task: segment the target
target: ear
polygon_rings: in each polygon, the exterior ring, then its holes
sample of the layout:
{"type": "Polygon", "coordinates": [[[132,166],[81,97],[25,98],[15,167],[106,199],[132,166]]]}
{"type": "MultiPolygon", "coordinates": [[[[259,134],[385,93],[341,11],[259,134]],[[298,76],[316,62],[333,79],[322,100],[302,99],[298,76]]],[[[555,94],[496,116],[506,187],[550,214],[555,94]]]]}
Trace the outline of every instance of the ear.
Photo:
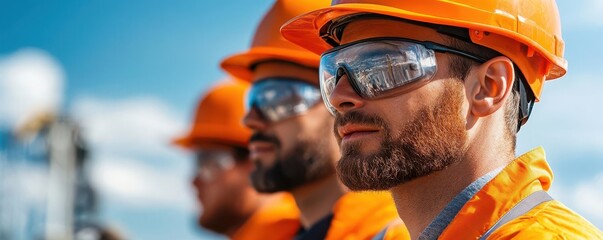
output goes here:
{"type": "Polygon", "coordinates": [[[466,84],[469,89],[467,89],[469,94],[468,98],[472,115],[479,117],[485,117],[495,112],[502,107],[506,99],[510,94],[512,90],[512,86],[514,78],[514,69],[512,61],[508,58],[503,56],[499,56],[494,58],[479,66],[476,73],[466,84]]]}

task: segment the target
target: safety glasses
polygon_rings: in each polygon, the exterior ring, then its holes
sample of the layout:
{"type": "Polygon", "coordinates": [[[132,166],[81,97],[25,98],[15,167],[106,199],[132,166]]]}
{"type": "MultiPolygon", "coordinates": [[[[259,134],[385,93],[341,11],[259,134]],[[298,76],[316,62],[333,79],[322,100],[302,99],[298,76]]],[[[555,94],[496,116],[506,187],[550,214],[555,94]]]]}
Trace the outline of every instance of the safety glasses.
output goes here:
{"type": "Polygon", "coordinates": [[[431,80],[437,71],[435,52],[451,53],[466,57],[482,63],[487,60],[468,53],[449,48],[443,45],[428,41],[422,42],[410,39],[398,38],[372,38],[339,46],[322,54],[319,69],[321,94],[327,108],[334,115],[336,111],[329,99],[342,75],[347,75],[350,83],[356,93],[364,99],[375,99],[391,90],[406,86],[412,83],[431,80]]]}
{"type": "Polygon", "coordinates": [[[255,107],[265,119],[273,122],[277,122],[293,116],[299,115],[307,111],[321,100],[320,90],[315,86],[304,81],[290,78],[274,77],[261,80],[253,84],[247,96],[246,104],[248,111],[255,107]]]}
{"type": "Polygon", "coordinates": [[[197,173],[203,181],[210,181],[214,179],[222,172],[231,169],[235,166],[236,161],[232,151],[229,151],[225,149],[198,149],[195,153],[196,155],[197,173]]]}

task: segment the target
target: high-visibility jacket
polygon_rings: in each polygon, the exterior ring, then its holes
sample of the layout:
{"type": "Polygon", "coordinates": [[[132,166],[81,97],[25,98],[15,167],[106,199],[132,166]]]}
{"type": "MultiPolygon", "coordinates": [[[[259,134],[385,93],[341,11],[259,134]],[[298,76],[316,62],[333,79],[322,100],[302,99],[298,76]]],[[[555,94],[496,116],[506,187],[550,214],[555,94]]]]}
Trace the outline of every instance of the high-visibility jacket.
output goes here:
{"type": "MultiPolygon", "coordinates": [[[[553,178],[551,169],[545,159],[545,154],[543,148],[539,147],[519,157],[508,165],[469,200],[461,209],[455,217],[442,233],[438,239],[478,239],[492,227],[499,219],[519,202],[534,192],[549,189],[553,178]]],[[[588,221],[559,202],[552,200],[540,204],[525,213],[501,226],[490,235],[487,239],[603,239],[603,233],[588,221]]],[[[398,239],[398,233],[403,226],[396,225],[388,228],[384,239],[398,239]]]]}
{"type": "Polygon", "coordinates": [[[300,214],[293,197],[287,193],[279,193],[277,196],[253,214],[235,234],[232,238],[234,240],[275,240],[292,239],[297,233],[301,227],[300,214]]]}
{"type": "MultiPolygon", "coordinates": [[[[343,195],[336,203],[333,209],[333,218],[325,239],[330,240],[352,240],[371,239],[391,222],[399,218],[392,198],[390,192],[350,192],[343,195]]],[[[399,234],[398,239],[410,239],[409,235],[403,225],[397,227],[407,234],[399,234]]]]}

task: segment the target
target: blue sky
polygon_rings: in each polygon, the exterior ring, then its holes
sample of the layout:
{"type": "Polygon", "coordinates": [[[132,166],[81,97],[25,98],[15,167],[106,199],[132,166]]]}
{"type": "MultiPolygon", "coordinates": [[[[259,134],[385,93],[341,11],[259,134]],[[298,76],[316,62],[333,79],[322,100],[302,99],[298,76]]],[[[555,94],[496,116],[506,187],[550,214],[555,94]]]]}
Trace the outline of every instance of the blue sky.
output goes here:
{"type": "MultiPolygon", "coordinates": [[[[167,145],[170,138],[185,129],[197,99],[206,88],[225,76],[218,66],[219,61],[230,54],[244,50],[248,46],[255,26],[272,1],[266,0],[205,1],[198,0],[164,1],[86,1],[76,0],[54,1],[6,1],[0,1],[0,87],[0,100],[14,94],[22,106],[37,106],[33,100],[45,95],[51,100],[42,102],[79,120],[92,147],[91,177],[102,195],[101,218],[120,229],[132,239],[208,239],[213,238],[195,229],[193,220],[197,210],[188,180],[191,173],[189,155],[167,145]],[[31,85],[24,86],[14,79],[32,80],[31,85]]],[[[603,55],[603,48],[597,46],[603,37],[603,0],[568,1],[562,0],[558,2],[561,15],[569,72],[564,78],[545,84],[541,102],[536,104],[532,117],[519,136],[518,154],[540,145],[544,146],[556,176],[552,190],[553,196],[585,216],[599,227],[603,228],[603,157],[603,127],[600,123],[603,82],[599,80],[600,61],[596,58],[603,55]]],[[[0,102],[0,113],[25,114],[9,106],[15,103],[0,102]]]]}

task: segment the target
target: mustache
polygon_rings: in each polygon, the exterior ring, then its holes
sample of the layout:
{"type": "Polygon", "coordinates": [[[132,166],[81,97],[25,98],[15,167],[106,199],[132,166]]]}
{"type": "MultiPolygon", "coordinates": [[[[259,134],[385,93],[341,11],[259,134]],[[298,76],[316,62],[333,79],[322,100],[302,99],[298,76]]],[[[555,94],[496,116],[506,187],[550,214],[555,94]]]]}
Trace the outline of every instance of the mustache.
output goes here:
{"type": "Polygon", "coordinates": [[[355,111],[351,111],[344,114],[336,113],[335,118],[333,130],[336,137],[339,138],[339,134],[337,130],[339,127],[350,123],[366,125],[375,126],[382,128],[386,128],[387,125],[383,119],[377,115],[371,114],[366,114],[355,111]]]}
{"type": "Polygon", "coordinates": [[[278,138],[276,136],[267,134],[262,132],[256,132],[252,134],[249,141],[251,142],[258,141],[269,142],[275,144],[276,146],[280,146],[280,142],[278,138]]]}

